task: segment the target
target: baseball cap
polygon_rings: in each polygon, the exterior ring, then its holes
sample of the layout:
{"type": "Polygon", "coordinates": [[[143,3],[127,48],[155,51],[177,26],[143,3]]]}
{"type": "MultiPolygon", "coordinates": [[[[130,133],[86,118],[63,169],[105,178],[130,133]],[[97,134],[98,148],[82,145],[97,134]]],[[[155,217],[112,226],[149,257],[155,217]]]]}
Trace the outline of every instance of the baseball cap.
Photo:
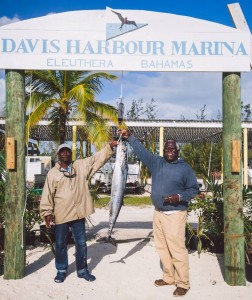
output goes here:
{"type": "Polygon", "coordinates": [[[58,153],[61,149],[66,148],[70,150],[71,152],[72,150],[71,146],[65,143],[63,144],[61,144],[58,149],[57,152],[58,153]]]}

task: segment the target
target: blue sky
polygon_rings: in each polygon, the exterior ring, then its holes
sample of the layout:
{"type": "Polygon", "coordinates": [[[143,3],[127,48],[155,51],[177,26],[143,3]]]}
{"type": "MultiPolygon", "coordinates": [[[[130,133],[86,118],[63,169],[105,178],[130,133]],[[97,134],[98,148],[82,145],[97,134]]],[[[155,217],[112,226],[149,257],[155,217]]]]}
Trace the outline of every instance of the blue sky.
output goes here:
{"type": "MultiPolygon", "coordinates": [[[[191,73],[179,72],[125,72],[122,79],[121,73],[115,73],[120,77],[116,82],[105,84],[104,91],[96,98],[100,101],[116,106],[122,89],[126,110],[128,110],[133,99],[137,100],[143,97],[144,103],[149,103],[152,98],[156,101],[157,118],[164,119],[181,119],[182,115],[185,119],[196,119],[196,114],[200,114],[200,109],[206,104],[206,119],[217,119],[218,111],[222,112],[222,73],[216,72],[195,72],[191,73]]],[[[106,9],[106,6],[116,9],[122,9],[145,10],[169,13],[188,16],[206,20],[229,26],[234,27],[227,5],[232,3],[239,2],[250,29],[252,32],[252,1],[248,0],[235,1],[215,0],[210,1],[194,0],[165,0],[145,1],[139,0],[115,1],[91,0],[93,1],[75,0],[9,0],[7,1],[2,1],[0,8],[0,26],[17,21],[44,16],[48,14],[78,10],[101,9],[106,9]]],[[[244,104],[251,103],[252,93],[252,72],[241,74],[241,86],[242,100],[244,104]]],[[[4,71],[0,71],[0,107],[3,106],[3,101],[5,93],[5,88],[4,71]]]]}

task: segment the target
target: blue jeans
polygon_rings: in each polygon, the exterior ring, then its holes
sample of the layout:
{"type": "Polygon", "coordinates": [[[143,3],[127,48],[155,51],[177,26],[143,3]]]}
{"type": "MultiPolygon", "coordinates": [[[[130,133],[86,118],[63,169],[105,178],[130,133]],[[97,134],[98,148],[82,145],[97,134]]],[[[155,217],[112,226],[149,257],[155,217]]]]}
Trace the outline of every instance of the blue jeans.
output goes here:
{"type": "Polygon", "coordinates": [[[63,224],[59,224],[55,225],[55,266],[58,271],[67,271],[68,265],[67,242],[68,234],[70,226],[71,228],[75,244],[76,254],[76,268],[77,272],[87,268],[87,249],[86,240],[85,223],[85,219],[80,219],[82,220],[77,220],[69,222],[63,224]]]}

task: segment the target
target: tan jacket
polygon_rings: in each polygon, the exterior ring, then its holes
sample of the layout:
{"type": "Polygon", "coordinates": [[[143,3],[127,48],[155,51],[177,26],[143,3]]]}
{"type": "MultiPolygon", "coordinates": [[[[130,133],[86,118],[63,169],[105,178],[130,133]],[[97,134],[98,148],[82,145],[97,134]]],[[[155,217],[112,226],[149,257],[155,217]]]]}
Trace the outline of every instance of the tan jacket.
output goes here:
{"type": "Polygon", "coordinates": [[[48,172],[45,183],[40,203],[40,214],[42,218],[53,213],[55,220],[55,224],[60,224],[75,220],[84,218],[94,212],[94,206],[88,186],[88,181],[97,170],[112,156],[113,152],[108,144],[107,146],[90,157],[84,159],[80,159],[73,162],[72,166],[76,172],[76,176],[72,178],[65,177],[63,173],[60,170],[60,166],[58,163],[48,172]]]}

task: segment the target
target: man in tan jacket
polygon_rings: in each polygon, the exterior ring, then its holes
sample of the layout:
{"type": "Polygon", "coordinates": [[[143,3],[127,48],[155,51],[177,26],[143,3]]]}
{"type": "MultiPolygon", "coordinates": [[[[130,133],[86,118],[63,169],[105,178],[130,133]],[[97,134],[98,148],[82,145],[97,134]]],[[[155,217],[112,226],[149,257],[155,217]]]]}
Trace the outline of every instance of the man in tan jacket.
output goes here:
{"type": "Polygon", "coordinates": [[[118,141],[112,141],[101,150],[97,152],[92,156],[84,159],[80,159],[72,162],[71,158],[72,154],[71,147],[67,144],[60,144],[57,152],[59,161],[55,165],[48,173],[45,183],[40,203],[40,216],[45,219],[46,227],[50,227],[53,221],[55,224],[55,264],[57,271],[54,281],[61,284],[65,279],[68,266],[67,243],[67,237],[70,226],[72,231],[76,249],[76,262],[77,276],[88,281],[94,281],[96,278],[89,271],[87,265],[87,251],[85,227],[85,218],[94,212],[94,206],[88,186],[88,181],[97,170],[105,164],[108,159],[113,155],[113,147],[117,146],[118,141]]]}

